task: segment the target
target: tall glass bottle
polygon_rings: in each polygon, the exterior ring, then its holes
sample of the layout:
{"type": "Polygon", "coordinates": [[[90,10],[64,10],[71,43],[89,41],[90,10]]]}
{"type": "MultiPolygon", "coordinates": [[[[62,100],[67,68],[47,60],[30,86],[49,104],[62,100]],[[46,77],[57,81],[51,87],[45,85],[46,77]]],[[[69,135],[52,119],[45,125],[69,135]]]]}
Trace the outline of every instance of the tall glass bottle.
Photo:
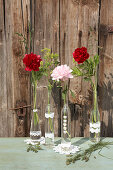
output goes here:
{"type": "MultiPolygon", "coordinates": [[[[68,92],[66,92],[68,90],[66,90],[63,98],[64,100],[64,105],[61,111],[61,136],[62,138],[61,143],[63,146],[70,147],[71,143],[71,116],[70,109],[68,105],[68,94],[67,96],[68,92]]],[[[66,88],[66,85],[65,86],[66,88]]]]}

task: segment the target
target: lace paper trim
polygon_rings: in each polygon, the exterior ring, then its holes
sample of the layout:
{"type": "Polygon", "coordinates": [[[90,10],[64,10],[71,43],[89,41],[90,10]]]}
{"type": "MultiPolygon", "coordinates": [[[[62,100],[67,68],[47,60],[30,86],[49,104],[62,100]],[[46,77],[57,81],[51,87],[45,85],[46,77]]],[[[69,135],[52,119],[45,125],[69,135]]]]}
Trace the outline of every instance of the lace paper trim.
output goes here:
{"type": "Polygon", "coordinates": [[[37,109],[33,109],[33,112],[37,112],[38,110],[37,109]]]}
{"type": "Polygon", "coordinates": [[[45,113],[45,118],[54,118],[54,113],[49,113],[51,114],[45,113]]]}
{"type": "Polygon", "coordinates": [[[30,131],[30,135],[33,136],[40,136],[41,135],[41,131],[30,131]]]}
{"type": "Polygon", "coordinates": [[[98,123],[90,123],[90,129],[89,129],[91,133],[99,133],[100,131],[100,122],[96,122],[98,123]]]}

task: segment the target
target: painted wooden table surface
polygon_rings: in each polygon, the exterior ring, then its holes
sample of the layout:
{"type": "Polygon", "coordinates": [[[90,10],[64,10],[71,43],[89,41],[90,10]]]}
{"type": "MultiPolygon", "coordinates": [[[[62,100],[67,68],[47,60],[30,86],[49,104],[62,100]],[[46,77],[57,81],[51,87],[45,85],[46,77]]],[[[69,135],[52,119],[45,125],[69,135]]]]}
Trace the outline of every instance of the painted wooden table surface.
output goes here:
{"type": "MultiPolygon", "coordinates": [[[[82,170],[80,169],[87,170],[113,170],[113,146],[109,146],[109,149],[105,148],[103,149],[101,153],[105,156],[111,158],[111,159],[106,158],[99,155],[98,152],[93,153],[88,162],[80,161],[77,162],[73,164],[71,164],[67,166],[66,163],[66,157],[67,156],[56,153],[50,148],[48,148],[44,146],[42,146],[43,150],[41,150],[37,153],[30,152],[26,152],[27,145],[23,141],[27,138],[0,138],[0,170],[48,170],[76,170],[82,170]]],[[[88,147],[91,143],[88,138],[73,138],[72,140],[72,144],[75,145],[79,145],[81,148],[83,150],[88,147]]],[[[55,142],[56,144],[60,143],[61,139],[59,138],[55,138],[55,142]]],[[[113,138],[106,138],[102,140],[105,141],[113,141],[113,138]]]]}

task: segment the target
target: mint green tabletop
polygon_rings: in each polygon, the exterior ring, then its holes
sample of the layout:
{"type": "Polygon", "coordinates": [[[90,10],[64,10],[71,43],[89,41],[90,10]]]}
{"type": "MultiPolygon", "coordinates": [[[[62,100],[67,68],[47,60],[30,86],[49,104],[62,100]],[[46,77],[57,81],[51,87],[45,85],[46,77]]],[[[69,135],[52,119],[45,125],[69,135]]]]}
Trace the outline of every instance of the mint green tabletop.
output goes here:
{"type": "MultiPolygon", "coordinates": [[[[113,170],[113,146],[109,146],[109,150],[108,148],[104,148],[101,153],[105,156],[111,158],[111,159],[106,158],[99,155],[98,156],[98,151],[94,152],[90,158],[91,159],[87,162],[82,161],[78,161],[74,164],[66,165],[66,157],[67,156],[56,153],[50,148],[48,148],[44,146],[42,146],[43,150],[41,150],[37,153],[29,152],[26,151],[27,146],[24,142],[25,138],[0,138],[0,170],[65,170],[82,170],[80,169],[87,170],[113,170]]],[[[88,138],[73,138],[72,140],[72,144],[80,146],[82,150],[83,150],[88,147],[89,143],[90,145],[91,143],[88,138]]],[[[56,138],[55,141],[56,144],[60,143],[61,138],[56,138]]],[[[113,141],[113,138],[106,138],[102,140],[105,141],[113,141]]]]}

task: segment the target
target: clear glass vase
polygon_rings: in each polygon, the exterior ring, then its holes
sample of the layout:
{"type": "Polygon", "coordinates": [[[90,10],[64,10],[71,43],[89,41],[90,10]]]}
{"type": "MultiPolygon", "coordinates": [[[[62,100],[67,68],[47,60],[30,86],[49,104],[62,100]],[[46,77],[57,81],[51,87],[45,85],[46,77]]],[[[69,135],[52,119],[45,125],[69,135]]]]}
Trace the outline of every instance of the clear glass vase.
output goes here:
{"type": "Polygon", "coordinates": [[[45,111],[45,144],[48,145],[54,145],[54,111],[52,105],[50,104],[51,92],[51,88],[50,90],[48,86],[48,104],[45,111]]]}
{"type": "Polygon", "coordinates": [[[68,104],[64,104],[64,107],[62,108],[61,115],[61,138],[62,136],[61,144],[66,147],[70,147],[71,143],[71,132],[70,134],[71,128],[71,117],[70,110],[68,104]]]}
{"type": "Polygon", "coordinates": [[[40,142],[41,134],[40,122],[38,113],[38,109],[36,107],[37,91],[36,93],[37,83],[37,82],[36,80],[33,86],[33,111],[31,117],[31,122],[30,133],[30,137],[33,141],[34,142],[40,142]]]}
{"type": "Polygon", "coordinates": [[[45,141],[46,145],[54,145],[54,112],[52,107],[49,103],[46,108],[45,115],[45,141]]]}
{"type": "Polygon", "coordinates": [[[90,140],[93,142],[99,142],[100,140],[100,114],[98,108],[97,93],[96,83],[94,83],[93,86],[93,108],[90,113],[90,128],[89,126],[90,130],[89,128],[90,134],[90,140]]]}
{"type": "Polygon", "coordinates": [[[38,114],[37,109],[34,109],[33,112],[31,120],[30,134],[30,137],[34,142],[37,141],[35,142],[40,141],[41,135],[41,130],[39,121],[39,117],[38,114]]]}

